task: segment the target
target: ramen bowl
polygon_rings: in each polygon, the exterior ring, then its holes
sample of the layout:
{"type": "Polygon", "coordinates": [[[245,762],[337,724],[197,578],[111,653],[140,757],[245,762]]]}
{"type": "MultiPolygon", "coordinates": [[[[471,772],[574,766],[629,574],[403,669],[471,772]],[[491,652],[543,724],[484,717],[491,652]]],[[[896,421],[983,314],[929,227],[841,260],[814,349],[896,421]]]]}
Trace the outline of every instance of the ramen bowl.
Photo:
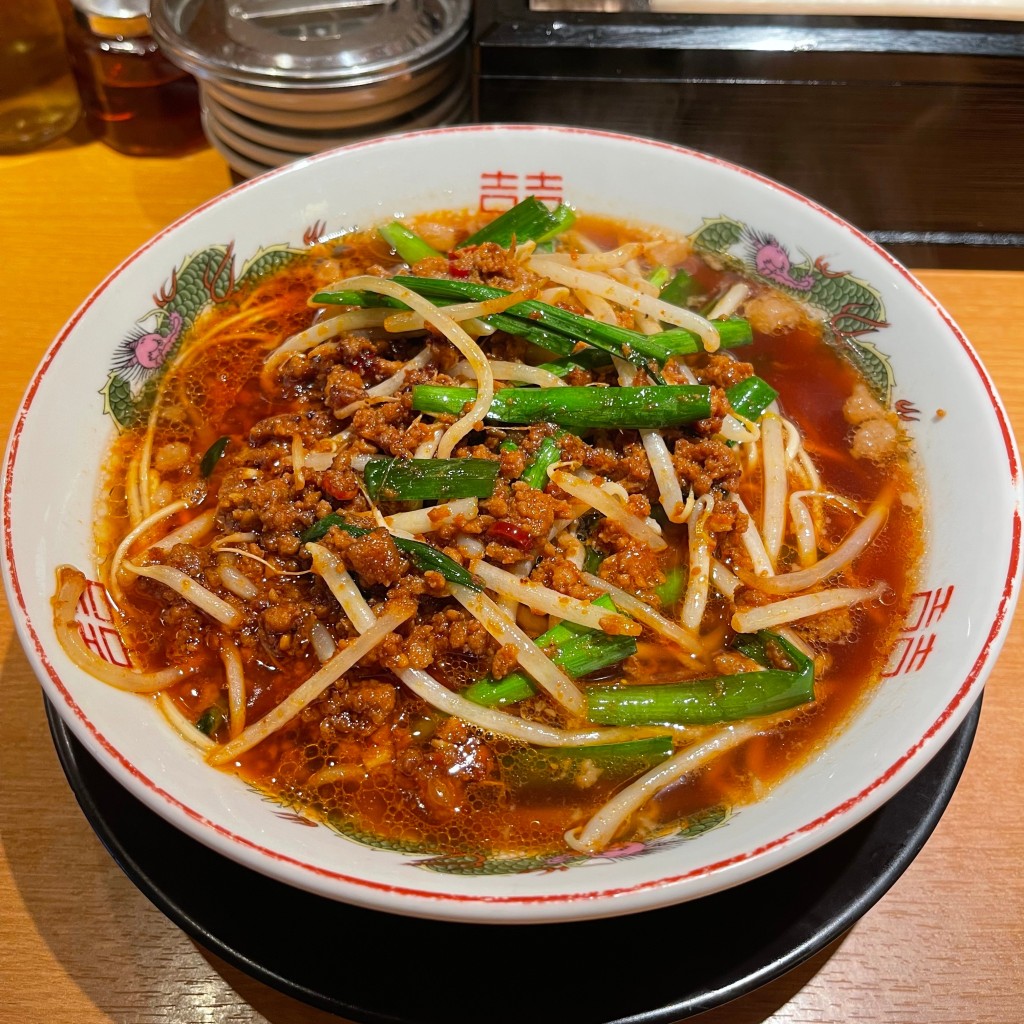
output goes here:
{"type": "MultiPolygon", "coordinates": [[[[7,449],[4,476],[4,580],[19,634],[46,696],[76,738],[122,786],[182,832],[240,865],[321,897],[390,913],[455,922],[537,924],[613,917],[695,900],[768,874],[819,848],[871,815],[918,774],[966,719],[999,653],[1018,593],[1021,486],[1017,450],[1000,398],[968,339],[915,278],[860,232],[814,202],[743,168],[662,142],[564,127],[484,125],[422,131],[367,141],[291,163],[221,195],[155,236],[95,289],[56,338],[29,384],[7,449]],[[809,305],[865,364],[914,445],[925,509],[924,558],[910,608],[879,682],[830,742],[758,800],[695,828],[608,847],[597,855],[573,851],[537,857],[444,857],[347,835],[276,803],[229,772],[216,770],[173,730],[152,700],[112,688],[77,667],[57,640],[52,603],[58,565],[94,566],[94,520],[103,460],[116,431],[117,415],[147,385],[147,373],[125,374],[125,351],[147,352],[154,374],[169,331],[153,306],[178,309],[177,331],[247,272],[322,238],[419,212],[460,208],[497,212],[529,194],[551,203],[563,200],[583,211],[665,228],[809,305]],[[964,501],[966,479],[976,500],[964,501]]],[[[91,584],[77,606],[77,624],[84,644],[114,665],[126,660],[100,585],[91,584]]]]}

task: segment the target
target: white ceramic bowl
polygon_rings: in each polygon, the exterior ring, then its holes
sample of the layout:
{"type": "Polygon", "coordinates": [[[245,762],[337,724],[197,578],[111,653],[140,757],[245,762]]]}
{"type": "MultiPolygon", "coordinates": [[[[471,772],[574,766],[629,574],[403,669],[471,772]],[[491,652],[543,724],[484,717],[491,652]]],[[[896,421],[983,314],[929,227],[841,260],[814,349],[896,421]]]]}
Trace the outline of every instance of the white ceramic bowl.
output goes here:
{"type": "Polygon", "coordinates": [[[587,130],[534,126],[466,126],[393,136],[310,157],[232,189],[160,233],[100,284],[60,332],[30,383],[7,450],[4,479],[4,578],[19,634],[49,700],[92,755],[144,803],[198,841],[266,875],[329,898],[405,915],[474,922],[548,922],[614,916],[690,900],[760,876],[813,851],[863,819],[911,780],[952,735],[975,702],[1003,642],[1019,588],[1021,487],[1018,452],[1000,399],[969,341],[912,275],[850,225],[799,195],[744,169],[671,145],[587,130]],[[809,268],[818,259],[875,289],[886,324],[865,339],[892,369],[893,400],[900,402],[920,456],[928,502],[928,552],[918,601],[883,685],[831,745],[762,800],[696,840],[664,842],[512,873],[431,871],[425,858],[361,846],[324,827],[302,828],[233,777],[213,770],[170,729],[152,705],[96,681],[73,667],[54,637],[50,601],[58,563],[91,564],[91,531],[98,465],[113,432],[102,395],[115,351],[131,333],[150,329],[153,302],[190,255],[214,249],[239,267],[263,246],[300,245],[311,226],[332,233],[419,210],[491,204],[497,174],[518,196],[543,184],[548,198],[564,197],[580,208],[692,233],[714,218],[727,228],[719,237],[742,258],[741,227],[776,240],[780,251],[809,268]],[[976,500],[962,500],[965,480],[976,500]]]}

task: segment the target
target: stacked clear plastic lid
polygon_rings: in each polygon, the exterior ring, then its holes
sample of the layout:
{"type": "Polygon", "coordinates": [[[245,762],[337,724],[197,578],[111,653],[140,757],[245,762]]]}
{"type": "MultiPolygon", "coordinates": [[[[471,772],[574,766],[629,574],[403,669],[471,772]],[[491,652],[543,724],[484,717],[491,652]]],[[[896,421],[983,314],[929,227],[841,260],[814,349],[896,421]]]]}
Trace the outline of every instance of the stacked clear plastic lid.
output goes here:
{"type": "Polygon", "coordinates": [[[299,156],[377,134],[464,120],[469,106],[469,26],[472,0],[151,0],[151,31],[165,54],[199,80],[208,139],[244,177],[299,156]]]}
{"type": "Polygon", "coordinates": [[[270,89],[329,89],[358,87],[411,75],[449,56],[466,38],[471,0],[228,0],[152,0],[151,9],[152,29],[162,47],[200,79],[209,78],[270,89]]]}

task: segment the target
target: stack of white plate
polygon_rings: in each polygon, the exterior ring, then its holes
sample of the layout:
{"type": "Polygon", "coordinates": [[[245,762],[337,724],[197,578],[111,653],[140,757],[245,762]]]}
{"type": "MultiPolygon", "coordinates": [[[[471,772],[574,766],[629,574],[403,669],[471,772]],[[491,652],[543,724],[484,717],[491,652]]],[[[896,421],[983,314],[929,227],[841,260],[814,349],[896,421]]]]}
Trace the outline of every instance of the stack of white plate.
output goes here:
{"type": "Polygon", "coordinates": [[[198,0],[152,0],[151,29],[165,54],[199,80],[205,131],[210,142],[239,176],[252,177],[306,155],[367,138],[420,128],[466,122],[470,115],[470,72],[469,27],[471,0],[198,0]]]}

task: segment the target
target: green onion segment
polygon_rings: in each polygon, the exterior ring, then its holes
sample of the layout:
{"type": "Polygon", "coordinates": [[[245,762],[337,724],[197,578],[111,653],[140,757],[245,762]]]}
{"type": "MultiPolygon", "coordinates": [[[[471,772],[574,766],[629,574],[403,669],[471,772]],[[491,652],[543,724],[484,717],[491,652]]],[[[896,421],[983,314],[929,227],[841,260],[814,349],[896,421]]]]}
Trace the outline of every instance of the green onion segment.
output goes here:
{"type": "MultiPolygon", "coordinates": [[[[686,384],[631,387],[597,387],[505,388],[496,392],[485,418],[490,422],[513,424],[553,423],[566,428],[653,429],[676,426],[707,418],[711,413],[710,387],[686,384]]],[[[435,414],[461,415],[467,404],[476,400],[476,390],[472,388],[431,385],[415,385],[412,390],[412,405],[415,410],[435,414]]]]}
{"type": "Polygon", "coordinates": [[[756,422],[768,407],[778,396],[778,392],[762,378],[753,375],[726,389],[726,396],[734,412],[745,419],[756,422]]]}
{"type": "Polygon", "coordinates": [[[207,450],[202,457],[200,463],[200,469],[201,475],[205,478],[210,477],[213,473],[217,464],[225,453],[230,439],[226,436],[222,436],[215,441],[207,450]]]}
{"type": "Polygon", "coordinates": [[[424,240],[400,222],[394,221],[378,228],[378,233],[405,262],[411,264],[430,257],[441,257],[442,255],[424,240]]]}
{"type": "Polygon", "coordinates": [[[508,249],[513,243],[521,244],[528,241],[543,242],[568,229],[575,220],[575,214],[571,207],[561,204],[553,211],[534,196],[528,196],[460,243],[456,248],[460,249],[490,241],[508,249]]]}
{"type": "MultiPolygon", "coordinates": [[[[663,363],[672,356],[694,354],[704,349],[698,334],[677,326],[651,335],[595,320],[534,299],[527,299],[509,306],[503,313],[482,318],[508,333],[522,333],[515,324],[528,328],[541,327],[575,342],[583,341],[593,346],[634,361],[650,359],[663,363]]],[[[480,301],[508,296],[508,291],[471,282],[439,278],[425,278],[397,275],[394,281],[431,300],[480,301]]],[[[749,322],[738,316],[714,322],[722,347],[729,348],[749,343],[753,338],[749,322]]],[[[563,349],[551,349],[562,355],[571,354],[563,349]]]]}
{"type": "MultiPolygon", "coordinates": [[[[408,556],[421,572],[435,571],[441,574],[447,581],[460,584],[476,591],[483,589],[469,571],[441,551],[423,542],[392,535],[392,539],[398,549],[408,556]]],[[[302,544],[320,540],[333,526],[355,537],[365,536],[373,531],[369,528],[361,527],[347,523],[336,513],[329,513],[306,530],[300,537],[302,544]]]]}
{"type": "Polygon", "coordinates": [[[365,466],[363,476],[368,496],[374,501],[383,500],[392,501],[429,500],[446,501],[469,497],[486,498],[492,496],[501,464],[497,460],[474,458],[442,459],[417,459],[373,458],[365,466]]]}
{"type": "Polygon", "coordinates": [[[586,692],[589,719],[596,723],[613,725],[674,724],[713,724],[772,714],[812,701],[814,697],[814,662],[781,636],[770,634],[771,641],[780,645],[797,668],[793,671],[769,669],[674,684],[589,687],[586,692]]]}
{"type": "Polygon", "coordinates": [[[535,785],[548,785],[553,781],[569,785],[589,784],[596,770],[604,778],[616,781],[633,777],[649,770],[669,757],[673,751],[673,743],[670,734],[614,743],[574,747],[518,749],[503,759],[503,767],[512,785],[518,789],[535,785]]]}
{"type": "MultiPolygon", "coordinates": [[[[604,323],[534,299],[527,299],[510,305],[504,312],[485,315],[480,319],[497,329],[521,337],[559,356],[572,356],[580,342],[644,367],[651,360],[662,364],[674,356],[692,355],[704,349],[698,334],[677,326],[649,335],[616,325],[604,323]]],[[[509,296],[508,291],[468,281],[398,275],[392,280],[440,306],[448,303],[489,300],[509,296]]],[[[313,303],[339,305],[405,307],[399,300],[352,290],[318,292],[312,299],[313,303]]],[[[740,316],[713,321],[723,348],[731,348],[751,343],[753,337],[750,323],[740,316]]]]}
{"type": "Polygon", "coordinates": [[[664,301],[684,308],[696,292],[698,286],[694,277],[685,270],[679,270],[660,290],[659,295],[664,301]]]}
{"type": "Polygon", "coordinates": [[[543,490],[548,481],[548,468],[561,459],[561,450],[559,442],[560,433],[545,437],[541,442],[533,458],[529,463],[522,474],[521,479],[533,489],[543,490]]]}
{"type": "MultiPolygon", "coordinates": [[[[633,637],[607,635],[578,624],[562,621],[539,636],[534,641],[541,649],[551,651],[551,660],[575,678],[585,675],[623,660],[636,652],[636,643],[633,637]]],[[[533,682],[523,673],[516,671],[497,681],[487,677],[478,680],[462,692],[462,696],[476,703],[487,706],[500,706],[513,703],[531,696],[537,692],[533,682]]],[[[608,594],[601,594],[591,604],[620,614],[608,594]]]]}

